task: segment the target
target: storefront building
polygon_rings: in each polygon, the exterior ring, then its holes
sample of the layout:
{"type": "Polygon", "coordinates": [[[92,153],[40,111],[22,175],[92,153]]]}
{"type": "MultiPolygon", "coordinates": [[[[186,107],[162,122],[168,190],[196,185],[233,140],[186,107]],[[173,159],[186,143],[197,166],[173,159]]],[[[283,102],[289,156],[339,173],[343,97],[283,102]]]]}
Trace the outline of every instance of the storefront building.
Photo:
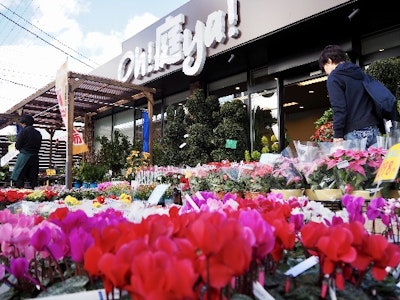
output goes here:
{"type": "MultiPolygon", "coordinates": [[[[120,55],[94,71],[92,75],[102,76],[156,89],[153,117],[153,135],[155,139],[162,136],[165,108],[170,105],[184,104],[188,95],[196,88],[202,88],[206,94],[219,96],[221,102],[239,98],[247,106],[250,119],[250,140],[253,148],[260,135],[275,134],[280,141],[287,135],[292,140],[309,140],[314,131],[314,123],[330,105],[325,84],[326,76],[319,70],[317,60],[321,51],[327,44],[340,44],[347,52],[352,60],[363,67],[378,59],[400,56],[400,21],[391,1],[303,0],[299,1],[285,0],[216,0],[210,1],[192,0],[123,43],[120,55]],[[271,124],[256,134],[255,126],[258,118],[264,118],[266,113],[273,117],[276,124],[271,124]]],[[[142,110],[147,108],[147,100],[133,100],[126,105],[132,109],[115,109],[95,116],[95,136],[110,136],[114,130],[118,130],[132,139],[141,139],[142,110]]]]}

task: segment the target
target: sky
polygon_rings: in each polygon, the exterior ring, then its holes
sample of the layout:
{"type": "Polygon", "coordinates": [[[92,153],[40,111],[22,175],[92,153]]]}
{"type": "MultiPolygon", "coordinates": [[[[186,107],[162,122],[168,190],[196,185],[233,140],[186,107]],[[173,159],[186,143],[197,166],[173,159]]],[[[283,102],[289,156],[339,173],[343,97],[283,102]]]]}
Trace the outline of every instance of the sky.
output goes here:
{"type": "Polygon", "coordinates": [[[156,21],[169,15],[190,0],[118,0],[114,1],[106,0],[0,0],[0,113],[3,113],[54,80],[58,68],[68,59],[69,70],[85,74],[102,65],[121,54],[121,46],[122,42],[133,36],[156,21]]]}

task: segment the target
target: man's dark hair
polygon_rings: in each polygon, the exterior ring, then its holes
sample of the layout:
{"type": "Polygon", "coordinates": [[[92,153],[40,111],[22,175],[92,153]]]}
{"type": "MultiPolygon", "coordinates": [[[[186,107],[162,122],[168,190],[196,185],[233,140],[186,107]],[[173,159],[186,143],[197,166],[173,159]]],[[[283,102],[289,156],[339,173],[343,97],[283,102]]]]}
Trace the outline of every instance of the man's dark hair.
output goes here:
{"type": "Polygon", "coordinates": [[[319,66],[321,70],[324,70],[324,65],[329,61],[327,60],[331,59],[332,63],[339,64],[339,63],[347,60],[347,56],[345,52],[340,46],[336,45],[327,45],[323,50],[320,55],[319,60],[319,66]]]}
{"type": "Polygon", "coordinates": [[[32,126],[34,123],[34,118],[32,116],[24,114],[25,115],[22,115],[19,121],[19,122],[24,124],[28,126],[32,126]]]}

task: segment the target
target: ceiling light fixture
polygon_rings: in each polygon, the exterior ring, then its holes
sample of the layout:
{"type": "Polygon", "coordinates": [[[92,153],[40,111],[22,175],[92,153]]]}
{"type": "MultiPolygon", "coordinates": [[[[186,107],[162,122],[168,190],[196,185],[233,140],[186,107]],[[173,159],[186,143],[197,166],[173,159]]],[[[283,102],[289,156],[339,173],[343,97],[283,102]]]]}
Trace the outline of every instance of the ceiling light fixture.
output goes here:
{"type": "Polygon", "coordinates": [[[294,102],[285,103],[284,102],[283,107],[287,107],[297,105],[300,103],[296,102],[292,101],[294,102]]]}
{"type": "Polygon", "coordinates": [[[298,86],[305,86],[316,83],[326,81],[328,76],[326,74],[325,76],[319,77],[297,83],[298,86]]]}

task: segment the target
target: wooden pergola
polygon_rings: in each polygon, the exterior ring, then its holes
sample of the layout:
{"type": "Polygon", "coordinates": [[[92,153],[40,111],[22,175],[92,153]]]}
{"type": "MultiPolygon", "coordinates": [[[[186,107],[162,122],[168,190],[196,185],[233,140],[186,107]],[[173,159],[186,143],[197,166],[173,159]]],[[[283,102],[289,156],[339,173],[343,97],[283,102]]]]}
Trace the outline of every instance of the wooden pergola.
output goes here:
{"type": "MultiPolygon", "coordinates": [[[[152,158],[153,147],[152,138],[153,134],[152,121],[153,114],[154,96],[156,89],[148,87],[118,81],[113,79],[90,75],[77,73],[70,71],[67,74],[68,94],[67,98],[68,104],[68,124],[72,124],[75,122],[83,122],[85,126],[83,135],[85,143],[88,145],[89,151],[87,155],[92,156],[94,152],[94,129],[92,117],[99,114],[116,107],[128,109],[132,109],[135,101],[143,98],[147,98],[147,107],[150,123],[149,146],[149,151],[152,158]]],[[[65,182],[67,188],[72,188],[72,169],[73,157],[72,153],[73,139],[72,135],[73,125],[66,129],[60,113],[55,86],[55,80],[47,85],[8,110],[4,114],[0,114],[0,129],[13,124],[18,120],[20,115],[24,114],[28,114],[33,116],[35,120],[35,127],[44,129],[49,132],[51,139],[56,130],[63,130],[67,131],[66,177],[65,182]]]]}

